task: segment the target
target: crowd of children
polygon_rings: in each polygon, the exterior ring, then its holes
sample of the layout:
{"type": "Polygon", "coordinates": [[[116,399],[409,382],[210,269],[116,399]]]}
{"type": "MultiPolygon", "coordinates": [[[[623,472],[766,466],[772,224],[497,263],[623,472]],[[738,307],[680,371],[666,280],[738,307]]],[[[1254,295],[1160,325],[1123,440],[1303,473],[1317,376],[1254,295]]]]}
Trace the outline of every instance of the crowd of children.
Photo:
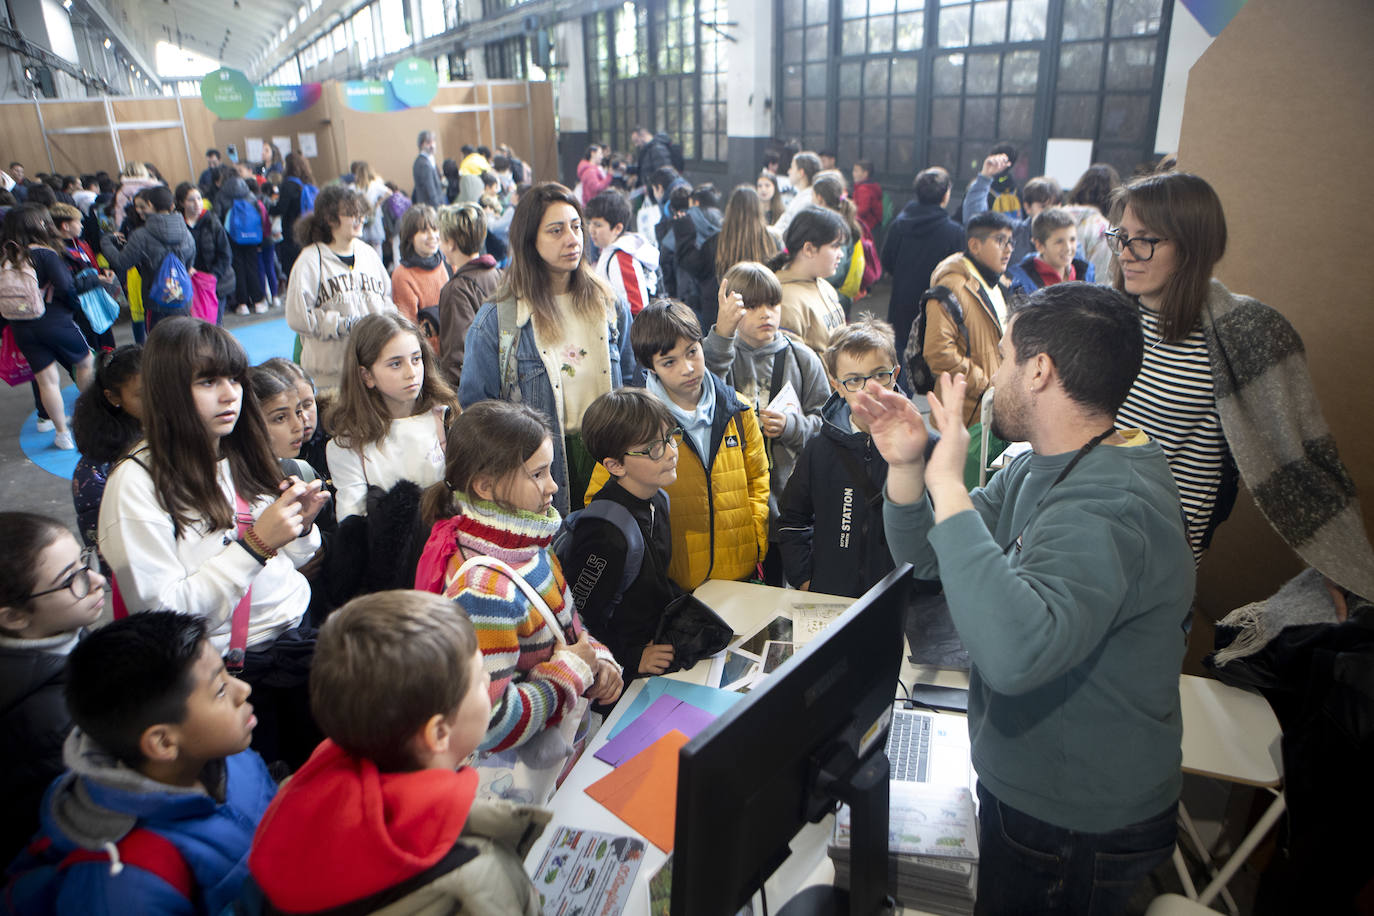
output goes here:
{"type": "MultiPolygon", "coordinates": [[[[213,163],[199,183],[175,190],[132,172],[106,208],[117,220],[94,238],[113,274],[94,274],[114,294],[136,269],[147,339],[91,358],[72,266],[99,266],[38,202],[11,209],[0,228],[7,269],[29,267],[54,298],[44,319],[9,321],[59,436],[70,435],[55,392],[60,363],[81,385],[72,428],[83,457],[72,482],[80,537],[34,514],[0,513],[0,685],[17,698],[0,721],[16,813],[3,832],[10,908],[26,912],[148,909],[265,912],[439,910],[483,898],[501,911],[538,912],[520,860],[548,816],[541,809],[574,745],[632,679],[673,670],[679,654],[659,625],[668,609],[709,578],[752,580],[856,598],[893,568],[881,508],[889,469],[870,434],[863,400],[945,371],[963,375],[967,399],[942,411],[978,433],[990,380],[1009,351],[1002,335],[1024,294],[1052,284],[1100,279],[1091,251],[1105,243],[1127,269],[1116,281],[1148,304],[1174,296],[1159,244],[1187,245],[1188,226],[1164,226],[1149,197],[1155,177],[1131,185],[1109,233],[1092,182],[1074,209],[1059,207],[1058,189],[1007,180],[1008,156],[994,152],[968,193],[957,247],[934,256],[948,242],[948,174],[920,173],[917,206],[890,228],[898,276],[917,250],[930,272],[901,282],[911,338],[904,348],[888,322],[848,312],[871,284],[885,208],[869,162],[854,164],[855,189],[817,154],[799,151],[733,191],[723,214],[713,186],[690,186],[646,136],[635,196],[592,148],[577,170],[581,187],[515,185],[509,159],[467,152],[455,180],[492,175],[490,200],[404,207],[365,163],[318,191],[300,155],[288,154],[279,190],[260,201],[254,169],[213,163]],[[284,269],[286,322],[300,337],[300,356],[255,365],[219,321],[224,307],[258,304],[284,269]],[[150,286],[167,254],[233,288],[202,321],[164,305],[150,286]],[[290,242],[270,255],[272,215],[291,225],[290,242]],[[388,235],[398,243],[392,272],[383,263],[388,235]],[[108,597],[117,620],[94,629],[108,597]]],[[[1147,370],[1165,381],[1178,374],[1171,352],[1194,353],[1201,335],[1176,309],[1148,327],[1164,348],[1147,370]]],[[[1133,421],[1167,443],[1176,420],[1145,389],[1126,399],[1133,421]]],[[[1197,555],[1228,506],[1189,498],[1184,493],[1197,555]]],[[[1176,469],[1190,485],[1212,470],[1176,469]]],[[[260,184],[271,189],[275,151],[260,184]]]]}

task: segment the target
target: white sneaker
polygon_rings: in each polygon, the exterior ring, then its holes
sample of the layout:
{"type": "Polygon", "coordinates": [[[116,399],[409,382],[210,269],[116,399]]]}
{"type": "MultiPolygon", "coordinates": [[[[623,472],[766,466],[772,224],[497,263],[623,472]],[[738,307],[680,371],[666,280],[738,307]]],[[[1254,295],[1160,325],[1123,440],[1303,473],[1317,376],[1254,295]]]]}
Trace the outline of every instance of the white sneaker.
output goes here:
{"type": "Polygon", "coordinates": [[[56,432],[54,440],[54,447],[60,450],[71,450],[75,448],[73,437],[70,432],[56,432]]]}
{"type": "Polygon", "coordinates": [[[241,316],[245,316],[250,314],[249,307],[245,304],[240,304],[236,309],[236,314],[241,316]]]}
{"type": "Polygon", "coordinates": [[[37,431],[41,433],[51,432],[55,430],[55,423],[50,419],[38,419],[36,425],[37,431]]]}
{"type": "Polygon", "coordinates": [[[283,305],[283,301],[281,296],[277,296],[272,298],[272,307],[277,308],[281,308],[283,305]]]}
{"type": "Polygon", "coordinates": [[[259,314],[266,313],[269,309],[268,302],[265,300],[254,304],[254,312],[259,314]]]}

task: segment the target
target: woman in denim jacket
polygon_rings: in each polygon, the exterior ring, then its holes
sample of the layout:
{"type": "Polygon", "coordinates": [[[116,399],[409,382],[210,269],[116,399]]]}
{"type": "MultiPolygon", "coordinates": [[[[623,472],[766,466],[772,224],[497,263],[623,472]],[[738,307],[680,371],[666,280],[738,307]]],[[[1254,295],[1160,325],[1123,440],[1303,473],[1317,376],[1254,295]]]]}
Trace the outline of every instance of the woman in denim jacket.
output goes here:
{"type": "Polygon", "coordinates": [[[582,213],[579,199],[564,186],[551,182],[539,185],[520,197],[510,228],[511,264],[491,301],[480,308],[465,338],[465,360],[458,394],[462,406],[493,398],[523,402],[548,416],[555,431],[553,472],[560,487],[554,503],[562,514],[581,506],[595,461],[582,444],[580,432],[583,412],[599,395],[625,384],[640,384],[640,374],[629,343],[630,312],[625,300],[617,300],[604,280],[597,277],[584,256],[582,213]]]}

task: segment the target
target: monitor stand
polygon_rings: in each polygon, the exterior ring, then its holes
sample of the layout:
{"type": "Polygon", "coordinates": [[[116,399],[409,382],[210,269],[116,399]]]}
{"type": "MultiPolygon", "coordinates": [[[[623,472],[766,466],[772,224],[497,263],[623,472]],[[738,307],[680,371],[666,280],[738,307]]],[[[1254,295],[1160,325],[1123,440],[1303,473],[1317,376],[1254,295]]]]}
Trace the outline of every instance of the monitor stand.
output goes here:
{"type": "Polygon", "coordinates": [[[813,780],[812,802],[822,802],[829,811],[837,800],[850,806],[850,887],[848,891],[830,886],[810,886],[792,897],[779,912],[779,916],[879,916],[895,913],[895,902],[888,894],[889,879],[888,856],[890,765],[881,745],[856,767],[852,750],[843,746],[820,765],[813,780]]]}

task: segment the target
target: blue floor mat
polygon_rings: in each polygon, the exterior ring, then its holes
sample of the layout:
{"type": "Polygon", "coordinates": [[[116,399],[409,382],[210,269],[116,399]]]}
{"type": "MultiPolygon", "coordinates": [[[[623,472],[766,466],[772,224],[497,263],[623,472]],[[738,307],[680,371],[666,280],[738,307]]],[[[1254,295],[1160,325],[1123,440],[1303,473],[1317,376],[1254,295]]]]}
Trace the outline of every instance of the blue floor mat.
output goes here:
{"type": "MultiPolygon", "coordinates": [[[[54,432],[37,432],[37,414],[35,410],[26,417],[19,434],[20,446],[24,454],[38,467],[63,479],[70,479],[80,456],[76,450],[58,450],[53,445],[54,432]]],[[[260,322],[235,329],[231,332],[246,349],[250,364],[255,365],[275,356],[291,358],[294,344],[294,333],[287,326],[285,318],[260,322]]],[[[78,393],[75,385],[68,385],[62,392],[69,417],[78,393]]]]}

